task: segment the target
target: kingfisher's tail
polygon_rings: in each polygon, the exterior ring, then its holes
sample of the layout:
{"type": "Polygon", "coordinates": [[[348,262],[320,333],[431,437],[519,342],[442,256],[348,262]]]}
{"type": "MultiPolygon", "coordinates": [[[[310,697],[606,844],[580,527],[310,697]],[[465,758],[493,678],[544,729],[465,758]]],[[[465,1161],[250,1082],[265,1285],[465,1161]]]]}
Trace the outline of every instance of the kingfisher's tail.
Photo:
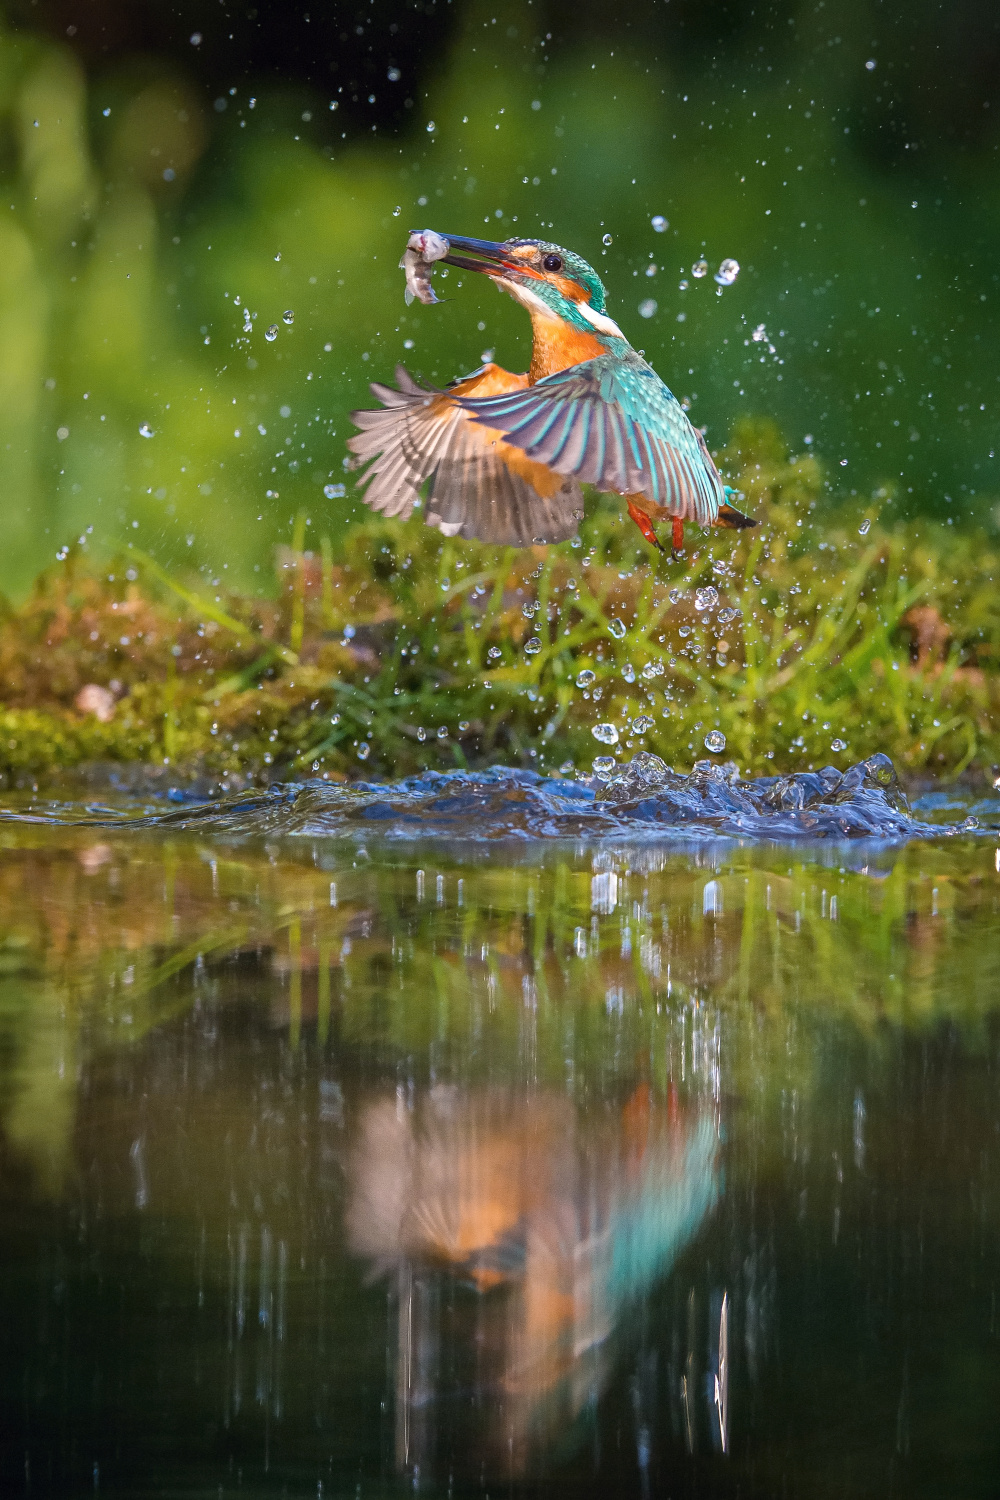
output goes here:
{"type": "Polygon", "coordinates": [[[740,530],[755,527],[759,522],[727,503],[723,503],[719,508],[717,518],[711,523],[718,528],[740,530]]]}

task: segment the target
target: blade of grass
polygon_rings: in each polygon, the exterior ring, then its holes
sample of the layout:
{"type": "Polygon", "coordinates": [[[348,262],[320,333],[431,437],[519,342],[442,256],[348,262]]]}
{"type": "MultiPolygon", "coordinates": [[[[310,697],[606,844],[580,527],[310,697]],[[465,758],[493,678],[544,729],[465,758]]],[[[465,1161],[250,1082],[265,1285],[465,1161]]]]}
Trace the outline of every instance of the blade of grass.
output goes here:
{"type": "MultiPolygon", "coordinates": [[[[212,620],[217,624],[241,638],[252,636],[253,632],[249,625],[234,618],[217,605],[179,583],[149,555],[136,548],[131,548],[130,553],[145,571],[184,601],[194,612],[212,620]]],[[[299,662],[298,654],[275,642],[273,652],[289,665],[298,666],[299,662]]]]}

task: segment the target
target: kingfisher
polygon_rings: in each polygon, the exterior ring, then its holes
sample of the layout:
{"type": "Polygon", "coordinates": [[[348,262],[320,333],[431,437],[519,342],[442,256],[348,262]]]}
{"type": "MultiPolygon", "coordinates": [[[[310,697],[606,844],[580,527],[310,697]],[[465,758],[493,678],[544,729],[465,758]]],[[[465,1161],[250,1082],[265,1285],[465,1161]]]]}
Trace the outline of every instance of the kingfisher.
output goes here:
{"type": "Polygon", "coordinates": [[[351,413],[359,432],[347,444],[363,471],[358,482],[364,500],[374,510],[390,517],[408,518],[428,485],[423,519],[446,535],[520,547],[563,541],[575,535],[583,515],[582,483],[621,496],[645,540],[663,551],[653,523],[671,521],[673,552],[682,552],[685,522],[734,530],[757,525],[733,506],[702,434],[652,367],[633,347],[606,310],[606,290],[596,271],[577,254],[544,240],[515,238],[497,242],[424,232],[410,238],[413,260],[405,258],[408,286],[424,301],[436,301],[428,283],[432,261],[487,276],[530,313],[533,339],[529,371],[515,374],[490,361],[441,390],[418,382],[401,366],[396,369],[397,388],[373,382],[371,389],[381,406],[351,413]]]}

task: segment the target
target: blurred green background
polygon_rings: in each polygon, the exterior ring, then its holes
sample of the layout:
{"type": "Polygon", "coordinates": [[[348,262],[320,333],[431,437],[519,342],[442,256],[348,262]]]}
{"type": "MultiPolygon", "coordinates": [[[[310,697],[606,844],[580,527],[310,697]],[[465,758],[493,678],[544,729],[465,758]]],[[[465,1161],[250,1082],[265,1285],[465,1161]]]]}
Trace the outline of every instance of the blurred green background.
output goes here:
{"type": "Polygon", "coordinates": [[[720,447],[739,415],[772,415],[795,449],[820,455],[831,493],[865,496],[885,484],[895,511],[996,522],[997,348],[1000,104],[1000,14],[991,0],[950,3],[648,3],[380,0],[373,3],[167,4],[165,0],[22,0],[0,7],[0,479],[4,519],[0,588],[14,596],[78,537],[104,551],[131,539],[170,567],[191,563],[227,585],[273,587],[271,557],[299,509],[336,539],[358,511],[343,466],[349,411],[399,362],[439,382],[476,366],[487,349],[518,370],[527,367],[527,320],[489,285],[442,281],[443,307],[406,309],[397,261],[410,227],[499,238],[543,233],[591,258],[608,284],[610,310],[720,447]],[[741,262],[739,281],[720,296],[710,275],[725,256],[741,262]],[[711,273],[695,279],[689,268],[704,255],[711,273]]]}

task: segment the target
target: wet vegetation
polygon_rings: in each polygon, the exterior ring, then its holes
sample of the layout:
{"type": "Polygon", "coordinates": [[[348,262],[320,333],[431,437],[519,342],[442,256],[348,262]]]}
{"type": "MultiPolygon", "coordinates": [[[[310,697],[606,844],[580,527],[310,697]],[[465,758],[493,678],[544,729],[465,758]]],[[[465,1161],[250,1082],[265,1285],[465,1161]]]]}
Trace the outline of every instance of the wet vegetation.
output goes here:
{"type": "Polygon", "coordinates": [[[612,499],[596,501],[576,543],[519,552],[450,540],[420,523],[367,523],[351,530],[337,550],[299,515],[291,545],[278,553],[276,599],[221,592],[220,580],[169,572],[136,547],[99,568],[83,547],[70,552],[0,624],[0,670],[7,688],[0,724],[0,767],[16,782],[95,760],[145,763],[163,780],[203,771],[228,786],[241,778],[382,776],[501,762],[553,772],[588,772],[595,757],[651,749],[680,769],[701,758],[734,759],[745,773],[849,764],[880,750],[904,772],[956,774],[1000,762],[1000,618],[993,581],[1000,557],[987,535],[928,523],[886,523],[879,511],[887,496],[830,507],[815,457],[789,455],[772,427],[747,423],[718,458],[761,525],[738,536],[689,530],[686,555],[678,560],[653,554],[612,499]]]}

